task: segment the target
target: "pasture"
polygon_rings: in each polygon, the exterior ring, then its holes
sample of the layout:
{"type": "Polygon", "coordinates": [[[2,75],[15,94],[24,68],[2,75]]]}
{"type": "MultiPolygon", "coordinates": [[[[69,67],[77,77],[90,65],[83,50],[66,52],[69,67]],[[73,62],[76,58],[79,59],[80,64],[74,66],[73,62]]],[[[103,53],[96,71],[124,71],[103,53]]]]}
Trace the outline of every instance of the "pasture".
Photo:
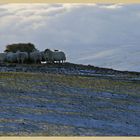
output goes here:
{"type": "Polygon", "coordinates": [[[61,136],[105,136],[120,135],[131,136],[140,135],[140,81],[123,80],[93,76],[87,76],[59,74],[36,73],[12,72],[1,72],[0,75],[0,135],[5,136],[12,136],[10,135],[19,136],[61,136]]]}

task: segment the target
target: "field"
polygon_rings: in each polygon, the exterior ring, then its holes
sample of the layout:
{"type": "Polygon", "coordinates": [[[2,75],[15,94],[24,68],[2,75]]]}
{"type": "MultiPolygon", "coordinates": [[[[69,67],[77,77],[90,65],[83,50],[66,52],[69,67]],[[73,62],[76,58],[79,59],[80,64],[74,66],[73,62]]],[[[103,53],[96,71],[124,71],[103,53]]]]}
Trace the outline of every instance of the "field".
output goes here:
{"type": "Polygon", "coordinates": [[[140,80],[128,80],[116,79],[109,77],[93,76],[77,75],[73,75],[44,73],[6,72],[1,72],[0,75],[0,135],[5,136],[17,135],[26,136],[72,136],[113,136],[111,135],[118,136],[139,136],[140,134],[140,80]]]}

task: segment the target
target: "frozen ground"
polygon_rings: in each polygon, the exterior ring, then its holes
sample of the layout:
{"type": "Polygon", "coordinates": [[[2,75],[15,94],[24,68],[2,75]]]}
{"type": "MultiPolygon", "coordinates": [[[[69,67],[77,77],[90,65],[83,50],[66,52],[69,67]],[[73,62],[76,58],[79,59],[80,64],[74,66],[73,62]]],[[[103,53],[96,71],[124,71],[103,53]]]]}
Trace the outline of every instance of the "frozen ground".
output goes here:
{"type": "Polygon", "coordinates": [[[85,136],[106,136],[104,135],[111,136],[121,136],[139,136],[140,134],[140,80],[135,81],[125,80],[126,81],[112,79],[108,77],[107,79],[100,77],[68,75],[59,74],[33,73],[23,73],[21,72],[17,73],[11,72],[5,73],[5,72],[0,74],[0,135],[32,135],[36,136],[40,135],[51,136],[67,136],[79,136],[77,135],[85,136]]]}

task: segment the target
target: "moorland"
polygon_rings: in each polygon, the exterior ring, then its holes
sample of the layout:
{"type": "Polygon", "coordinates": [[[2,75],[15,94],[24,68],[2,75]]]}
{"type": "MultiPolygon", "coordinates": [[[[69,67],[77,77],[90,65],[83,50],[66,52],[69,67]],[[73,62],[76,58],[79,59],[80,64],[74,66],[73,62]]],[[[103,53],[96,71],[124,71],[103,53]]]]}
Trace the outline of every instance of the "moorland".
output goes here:
{"type": "Polygon", "coordinates": [[[16,64],[5,64],[0,66],[0,135],[3,136],[139,136],[140,134],[140,73],[138,72],[118,71],[111,69],[100,68],[88,65],[88,66],[66,63],[63,64],[49,64],[39,65],[31,64],[33,65],[22,64],[24,65],[16,64]]]}

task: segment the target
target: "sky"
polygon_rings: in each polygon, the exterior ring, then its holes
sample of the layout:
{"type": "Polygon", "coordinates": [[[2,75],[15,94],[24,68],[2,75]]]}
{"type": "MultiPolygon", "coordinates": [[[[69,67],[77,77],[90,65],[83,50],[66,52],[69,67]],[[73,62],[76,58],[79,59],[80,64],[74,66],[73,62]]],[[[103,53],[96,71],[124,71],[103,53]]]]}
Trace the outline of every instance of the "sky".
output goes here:
{"type": "Polygon", "coordinates": [[[140,4],[38,4],[40,3],[32,4],[0,4],[0,52],[4,51],[6,45],[14,43],[26,43],[30,42],[35,44],[36,48],[41,51],[47,48],[54,49],[58,49],[63,51],[66,53],[67,61],[70,62],[82,64],[88,64],[101,67],[106,67],[120,70],[139,71],[140,73],[140,4]]]}

